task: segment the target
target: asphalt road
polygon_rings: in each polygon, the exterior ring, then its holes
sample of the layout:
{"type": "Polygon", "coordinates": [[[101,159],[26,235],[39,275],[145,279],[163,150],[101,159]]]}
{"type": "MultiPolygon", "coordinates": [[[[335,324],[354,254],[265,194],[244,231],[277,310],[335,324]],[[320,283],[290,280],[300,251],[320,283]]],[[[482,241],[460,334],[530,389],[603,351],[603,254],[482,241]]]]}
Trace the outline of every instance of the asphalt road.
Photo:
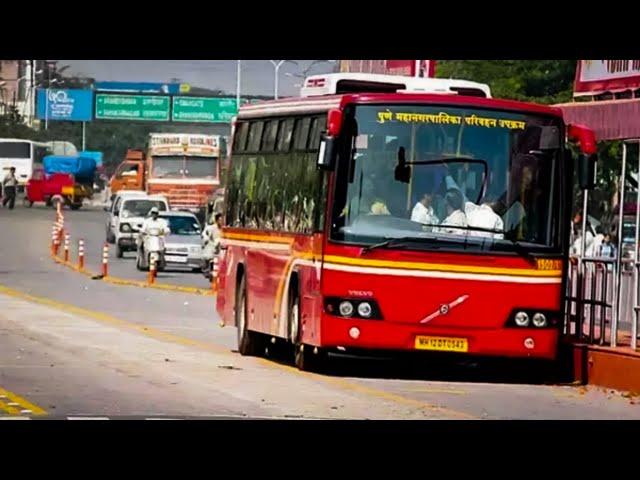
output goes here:
{"type": "MultiPolygon", "coordinates": [[[[54,211],[43,207],[17,208],[11,212],[0,208],[0,416],[36,418],[100,417],[173,418],[307,418],[438,419],[640,419],[640,405],[617,392],[550,383],[550,379],[511,361],[494,364],[439,364],[430,359],[336,359],[328,375],[301,373],[289,364],[286,350],[266,359],[242,357],[235,352],[235,328],[220,328],[213,297],[111,284],[89,278],[53,262],[48,253],[54,211]]],[[[82,235],[86,242],[87,265],[97,269],[104,240],[106,213],[96,209],[65,213],[65,221],[74,238],[82,235]]],[[[208,288],[208,283],[201,275],[189,273],[168,273],[160,282],[208,288]]],[[[120,277],[144,279],[131,260],[111,260],[109,272],[120,277]]]]}

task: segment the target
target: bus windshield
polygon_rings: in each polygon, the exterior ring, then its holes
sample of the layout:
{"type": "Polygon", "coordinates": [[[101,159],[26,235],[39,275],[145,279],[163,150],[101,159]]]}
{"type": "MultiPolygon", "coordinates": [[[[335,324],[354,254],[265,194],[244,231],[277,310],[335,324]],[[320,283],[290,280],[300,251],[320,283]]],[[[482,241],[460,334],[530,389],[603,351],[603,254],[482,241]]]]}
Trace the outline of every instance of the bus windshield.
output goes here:
{"type": "Polygon", "coordinates": [[[394,239],[398,248],[440,248],[444,246],[456,249],[517,251],[524,247],[534,249],[559,249],[561,240],[560,163],[562,125],[559,119],[543,116],[483,109],[435,106],[361,105],[347,113],[345,127],[346,143],[339,156],[331,236],[334,240],[365,245],[373,245],[394,239]]]}

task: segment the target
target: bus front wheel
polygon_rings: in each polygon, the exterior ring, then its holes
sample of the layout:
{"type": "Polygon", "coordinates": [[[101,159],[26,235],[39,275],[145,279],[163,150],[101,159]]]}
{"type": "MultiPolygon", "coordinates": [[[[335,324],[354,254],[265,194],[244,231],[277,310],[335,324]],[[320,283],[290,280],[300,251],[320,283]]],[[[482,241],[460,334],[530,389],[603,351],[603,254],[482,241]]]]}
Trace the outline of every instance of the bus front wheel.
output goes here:
{"type": "Polygon", "coordinates": [[[300,296],[294,289],[289,295],[289,330],[289,341],[293,344],[294,352],[294,364],[300,371],[321,372],[327,367],[327,352],[323,349],[304,344],[301,340],[302,332],[301,326],[300,303],[300,296]]]}

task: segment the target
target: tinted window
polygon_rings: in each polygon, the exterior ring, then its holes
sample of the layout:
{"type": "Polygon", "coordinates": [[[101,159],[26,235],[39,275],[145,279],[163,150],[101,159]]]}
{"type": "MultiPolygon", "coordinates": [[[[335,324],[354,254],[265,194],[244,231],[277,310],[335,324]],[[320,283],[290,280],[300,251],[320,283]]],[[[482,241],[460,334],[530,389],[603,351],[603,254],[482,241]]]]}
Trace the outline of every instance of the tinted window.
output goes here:
{"type": "Polygon", "coordinates": [[[31,147],[30,143],[24,142],[0,142],[0,158],[13,158],[17,159],[22,158],[31,158],[31,147]]]}
{"type": "Polygon", "coordinates": [[[261,151],[272,152],[275,148],[279,123],[276,119],[267,123],[265,129],[261,151]]]}
{"type": "Polygon", "coordinates": [[[250,152],[255,152],[259,151],[262,135],[264,123],[260,121],[258,122],[253,122],[250,124],[249,131],[248,140],[246,150],[250,152]]]}
{"type": "Polygon", "coordinates": [[[243,151],[245,148],[247,139],[248,129],[249,124],[246,122],[238,124],[236,132],[234,137],[234,141],[233,150],[236,151],[243,151]]]}
{"type": "Polygon", "coordinates": [[[281,122],[281,126],[278,133],[277,140],[277,150],[281,152],[288,152],[290,148],[291,141],[293,130],[294,123],[294,119],[287,119],[281,122]]]}
{"type": "Polygon", "coordinates": [[[296,122],[295,133],[294,150],[306,150],[309,134],[311,119],[307,117],[308,118],[298,119],[296,122]]]}
{"type": "Polygon", "coordinates": [[[326,129],[326,116],[321,117],[317,117],[312,119],[310,130],[310,137],[308,147],[309,150],[318,151],[322,134],[326,129]]]}

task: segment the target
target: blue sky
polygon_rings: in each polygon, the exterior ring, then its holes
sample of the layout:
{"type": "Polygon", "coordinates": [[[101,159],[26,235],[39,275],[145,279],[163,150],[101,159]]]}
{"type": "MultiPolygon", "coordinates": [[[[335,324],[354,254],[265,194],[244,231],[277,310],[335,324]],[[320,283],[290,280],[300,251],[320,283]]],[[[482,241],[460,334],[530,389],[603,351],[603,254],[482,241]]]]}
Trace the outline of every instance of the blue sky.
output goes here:
{"type": "MultiPolygon", "coordinates": [[[[167,82],[174,78],[194,86],[236,92],[236,60],[59,60],[59,66],[69,65],[67,72],[80,75],[93,77],[99,81],[128,81],[167,82]]],[[[274,95],[274,66],[267,60],[242,60],[241,89],[242,94],[263,95],[274,95]]],[[[310,60],[295,60],[298,65],[288,62],[284,63],[279,70],[279,94],[285,96],[296,95],[300,89],[294,85],[300,84],[300,78],[294,77],[304,73],[313,74],[331,71],[335,64],[310,60]]]]}

